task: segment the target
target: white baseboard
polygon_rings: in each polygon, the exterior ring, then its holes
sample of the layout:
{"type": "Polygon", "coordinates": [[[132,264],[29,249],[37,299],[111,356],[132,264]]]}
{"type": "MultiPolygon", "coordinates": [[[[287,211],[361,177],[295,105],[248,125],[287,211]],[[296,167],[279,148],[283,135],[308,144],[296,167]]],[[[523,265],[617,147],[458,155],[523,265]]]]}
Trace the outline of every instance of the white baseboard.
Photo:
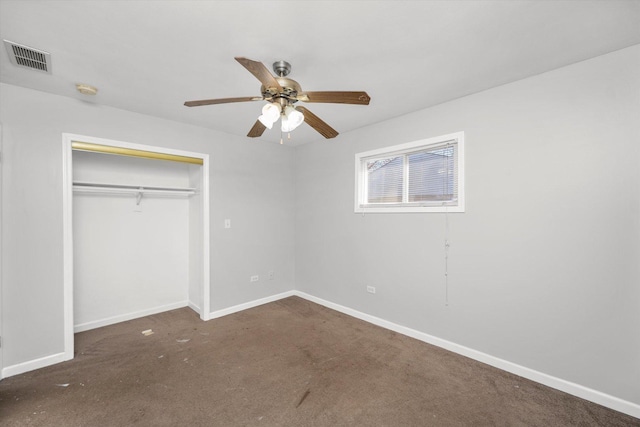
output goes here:
{"type": "Polygon", "coordinates": [[[213,319],[221,317],[238,312],[261,305],[296,295],[296,291],[289,291],[263,298],[216,311],[209,313],[209,319],[213,319]]]}
{"type": "Polygon", "coordinates": [[[70,357],[63,352],[47,356],[10,366],[4,367],[2,370],[2,378],[5,378],[34,370],[72,359],[73,355],[70,357]]]}
{"type": "Polygon", "coordinates": [[[192,309],[194,311],[199,314],[202,320],[206,320],[208,319],[204,319],[201,312],[201,308],[198,305],[191,301],[188,301],[188,307],[192,309]]]}
{"type": "Polygon", "coordinates": [[[640,405],[601,392],[578,384],[555,377],[490,355],[419,331],[396,324],[385,320],[311,295],[300,291],[294,291],[294,295],[381,327],[445,349],[495,367],[561,391],[615,410],[640,419],[640,405]]]}
{"type": "Polygon", "coordinates": [[[186,301],[182,301],[174,303],[168,304],[134,312],[111,317],[94,321],[82,323],[74,326],[74,333],[81,332],[130,320],[179,308],[185,307],[190,304],[186,301]]]}

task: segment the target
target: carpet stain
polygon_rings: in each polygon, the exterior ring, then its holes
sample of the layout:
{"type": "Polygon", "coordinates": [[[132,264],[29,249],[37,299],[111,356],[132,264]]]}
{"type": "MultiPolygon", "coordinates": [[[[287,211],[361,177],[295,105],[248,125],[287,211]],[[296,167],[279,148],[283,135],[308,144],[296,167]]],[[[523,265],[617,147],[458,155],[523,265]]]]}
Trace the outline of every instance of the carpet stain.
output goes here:
{"type": "Polygon", "coordinates": [[[297,409],[304,401],[309,395],[310,394],[310,390],[307,390],[303,395],[296,406],[297,409]]]}

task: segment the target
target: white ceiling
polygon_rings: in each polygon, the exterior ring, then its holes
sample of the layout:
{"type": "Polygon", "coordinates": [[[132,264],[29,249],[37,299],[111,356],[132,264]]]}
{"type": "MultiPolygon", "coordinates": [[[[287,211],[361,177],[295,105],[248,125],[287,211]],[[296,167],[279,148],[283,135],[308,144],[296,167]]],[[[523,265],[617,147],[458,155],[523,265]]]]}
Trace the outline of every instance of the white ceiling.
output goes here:
{"type": "MultiPolygon", "coordinates": [[[[52,75],[11,65],[6,52],[0,52],[0,81],[7,83],[209,128],[241,136],[246,135],[259,114],[263,102],[252,102],[184,108],[185,100],[247,96],[259,96],[260,83],[233,58],[238,55],[262,62],[271,70],[272,62],[283,59],[293,64],[290,77],[299,82],[304,90],[366,90],[372,99],[370,106],[311,104],[304,105],[341,133],[626,47],[640,43],[640,0],[558,1],[173,1],[66,1],[0,1],[0,37],[52,53],[52,75]],[[75,83],[87,83],[99,87],[99,95],[89,98],[76,92],[75,83]]],[[[295,145],[324,139],[305,124],[293,132],[289,144],[295,145]]],[[[261,140],[278,142],[281,134],[275,129],[265,132],[261,140]]]]}

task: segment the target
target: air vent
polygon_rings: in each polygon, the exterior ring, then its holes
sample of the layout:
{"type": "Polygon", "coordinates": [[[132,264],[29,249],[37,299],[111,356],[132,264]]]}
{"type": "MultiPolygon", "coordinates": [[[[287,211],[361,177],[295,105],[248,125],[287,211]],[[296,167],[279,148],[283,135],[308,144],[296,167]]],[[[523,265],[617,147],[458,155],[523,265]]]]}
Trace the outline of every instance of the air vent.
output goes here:
{"type": "Polygon", "coordinates": [[[43,51],[6,40],[4,40],[9,56],[11,62],[15,65],[44,72],[51,74],[51,55],[47,52],[43,51]]]}

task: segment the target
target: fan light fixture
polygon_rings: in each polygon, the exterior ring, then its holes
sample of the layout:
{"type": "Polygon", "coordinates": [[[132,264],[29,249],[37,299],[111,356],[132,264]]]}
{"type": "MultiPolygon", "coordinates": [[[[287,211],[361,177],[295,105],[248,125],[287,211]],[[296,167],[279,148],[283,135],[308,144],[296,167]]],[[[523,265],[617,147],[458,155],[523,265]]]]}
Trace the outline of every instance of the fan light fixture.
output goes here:
{"type": "Polygon", "coordinates": [[[269,129],[271,129],[274,123],[277,121],[281,114],[280,106],[274,103],[267,103],[262,109],[262,115],[259,116],[258,119],[261,123],[269,129]]]}
{"type": "Polygon", "coordinates": [[[281,130],[283,132],[290,132],[297,128],[304,120],[304,116],[301,112],[296,110],[293,106],[287,106],[284,110],[282,117],[281,130]]]}
{"type": "Polygon", "coordinates": [[[288,105],[282,109],[280,105],[276,103],[267,103],[262,109],[262,114],[257,118],[263,125],[269,129],[272,129],[274,123],[281,117],[281,131],[287,133],[292,131],[305,121],[303,113],[295,109],[295,107],[288,105]]]}

